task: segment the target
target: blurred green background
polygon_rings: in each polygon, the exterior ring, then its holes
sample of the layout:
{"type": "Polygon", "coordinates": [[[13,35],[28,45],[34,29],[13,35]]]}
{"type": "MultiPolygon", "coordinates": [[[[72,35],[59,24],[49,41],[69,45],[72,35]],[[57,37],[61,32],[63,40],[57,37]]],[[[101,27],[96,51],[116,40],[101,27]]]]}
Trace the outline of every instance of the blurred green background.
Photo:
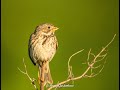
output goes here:
{"type": "Polygon", "coordinates": [[[75,52],[79,50],[84,48],[85,50],[84,52],[74,57],[70,63],[73,67],[73,72],[76,77],[81,74],[83,70],[81,70],[85,67],[80,64],[85,61],[87,57],[87,53],[89,50],[89,48],[92,48],[92,51],[96,53],[100,51],[101,47],[105,46],[112,38],[114,34],[118,34],[117,35],[114,41],[110,46],[108,50],[107,62],[103,71],[97,76],[93,78],[85,79],[78,80],[74,82],[74,88],[61,88],[61,90],[118,90],[119,71],[118,66],[119,68],[118,54],[119,44],[118,46],[119,41],[118,36],[119,29],[118,22],[119,18],[118,5],[119,0],[1,0],[1,20],[2,18],[1,25],[1,29],[2,45],[1,47],[2,51],[1,64],[1,83],[2,81],[1,88],[3,90],[34,90],[33,86],[30,83],[29,79],[24,75],[18,71],[17,67],[24,69],[22,61],[24,57],[25,61],[29,75],[37,79],[37,67],[34,66],[30,60],[28,54],[28,42],[30,34],[35,30],[35,27],[41,23],[52,23],[60,29],[56,33],[57,39],[58,37],[59,47],[55,56],[50,64],[53,79],[55,85],[59,80],[59,82],[65,80],[67,77],[67,62],[69,57],[75,52]]]}

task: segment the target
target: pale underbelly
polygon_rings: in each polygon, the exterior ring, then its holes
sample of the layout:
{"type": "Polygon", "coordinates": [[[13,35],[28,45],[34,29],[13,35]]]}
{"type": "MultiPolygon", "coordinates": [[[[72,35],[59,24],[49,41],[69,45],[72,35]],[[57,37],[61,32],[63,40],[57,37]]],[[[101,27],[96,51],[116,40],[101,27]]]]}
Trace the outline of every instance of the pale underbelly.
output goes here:
{"type": "Polygon", "coordinates": [[[50,62],[53,57],[56,51],[54,46],[47,45],[43,46],[41,45],[39,45],[35,47],[33,51],[33,55],[34,55],[36,60],[43,61],[47,61],[48,59],[50,62]]]}

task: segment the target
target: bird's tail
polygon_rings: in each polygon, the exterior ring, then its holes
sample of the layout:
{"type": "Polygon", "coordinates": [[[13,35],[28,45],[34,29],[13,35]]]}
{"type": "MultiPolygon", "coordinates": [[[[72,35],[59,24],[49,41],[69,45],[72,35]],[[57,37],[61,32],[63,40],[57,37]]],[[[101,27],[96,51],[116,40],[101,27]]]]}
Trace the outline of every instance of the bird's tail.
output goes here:
{"type": "Polygon", "coordinates": [[[53,82],[51,75],[49,65],[49,61],[47,64],[46,62],[45,69],[44,76],[45,86],[46,84],[47,83],[52,84],[53,82]]]}
{"type": "Polygon", "coordinates": [[[45,64],[41,66],[39,70],[41,70],[38,72],[40,72],[39,76],[40,74],[40,80],[42,81],[41,84],[45,84],[41,86],[45,86],[47,83],[52,84],[53,82],[51,75],[49,66],[49,62],[46,62],[45,64]]]}

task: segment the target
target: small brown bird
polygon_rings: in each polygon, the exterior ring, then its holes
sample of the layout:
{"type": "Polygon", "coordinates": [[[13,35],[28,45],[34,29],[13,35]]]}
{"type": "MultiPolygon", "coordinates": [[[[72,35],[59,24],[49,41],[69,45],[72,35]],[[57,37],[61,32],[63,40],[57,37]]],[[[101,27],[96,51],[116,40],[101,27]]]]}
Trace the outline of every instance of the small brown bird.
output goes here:
{"type": "Polygon", "coordinates": [[[57,29],[58,31],[58,28],[51,24],[47,23],[43,24],[42,24],[38,26],[37,26],[34,32],[34,33],[31,34],[29,41],[29,55],[34,65],[37,65],[39,68],[40,75],[39,79],[40,77],[40,82],[41,82],[40,84],[41,88],[39,89],[43,90],[45,85],[46,85],[46,83],[52,84],[53,82],[50,72],[49,63],[52,59],[56,52],[58,45],[58,43],[56,37],[54,33],[57,29]]]}

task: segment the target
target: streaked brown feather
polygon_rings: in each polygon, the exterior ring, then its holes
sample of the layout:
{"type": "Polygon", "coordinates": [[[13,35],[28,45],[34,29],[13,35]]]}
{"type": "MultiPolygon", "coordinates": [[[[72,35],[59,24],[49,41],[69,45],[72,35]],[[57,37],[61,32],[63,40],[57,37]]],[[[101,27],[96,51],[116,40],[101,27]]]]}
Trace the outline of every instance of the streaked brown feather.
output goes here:
{"type": "Polygon", "coordinates": [[[53,82],[52,79],[50,72],[49,65],[49,63],[52,59],[56,52],[56,50],[58,46],[58,44],[56,36],[55,37],[54,33],[50,33],[50,31],[46,30],[47,25],[49,26],[51,25],[53,28],[53,25],[50,24],[46,24],[38,26],[37,25],[35,32],[32,34],[31,35],[29,41],[29,47],[28,45],[29,50],[29,54],[30,58],[34,65],[36,65],[36,64],[42,68],[42,64],[43,62],[47,62],[48,63],[47,66],[44,67],[47,69],[47,72],[40,72],[44,74],[44,80],[45,80],[44,84],[48,83],[52,83],[53,82]]]}

